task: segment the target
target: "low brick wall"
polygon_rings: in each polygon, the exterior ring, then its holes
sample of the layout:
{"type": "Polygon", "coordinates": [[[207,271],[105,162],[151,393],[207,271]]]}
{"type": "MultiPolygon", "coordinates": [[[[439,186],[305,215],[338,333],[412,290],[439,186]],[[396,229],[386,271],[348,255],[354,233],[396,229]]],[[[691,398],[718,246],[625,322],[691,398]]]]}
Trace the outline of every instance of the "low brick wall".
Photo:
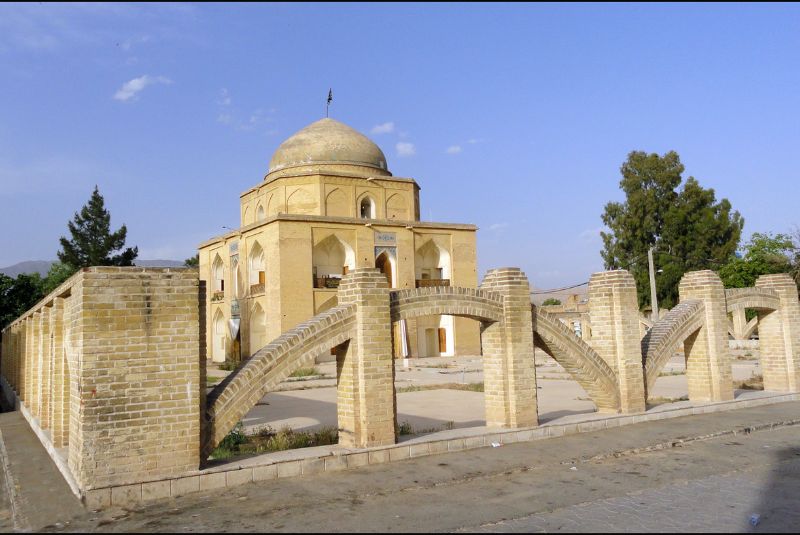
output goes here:
{"type": "Polygon", "coordinates": [[[130,484],[156,478],[175,477],[197,469],[200,464],[201,394],[205,388],[205,357],[200,344],[202,295],[197,270],[96,267],[83,269],[4,330],[0,363],[4,389],[12,391],[22,411],[60,467],[66,466],[74,483],[84,495],[93,489],[130,484]],[[54,453],[63,450],[65,459],[54,453]]]}

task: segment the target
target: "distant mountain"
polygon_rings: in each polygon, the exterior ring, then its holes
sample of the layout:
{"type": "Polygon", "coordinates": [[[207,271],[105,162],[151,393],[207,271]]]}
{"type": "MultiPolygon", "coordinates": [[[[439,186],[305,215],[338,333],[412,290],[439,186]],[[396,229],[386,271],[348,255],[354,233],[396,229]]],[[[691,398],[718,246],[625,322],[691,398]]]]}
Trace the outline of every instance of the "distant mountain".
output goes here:
{"type": "Polygon", "coordinates": [[[38,273],[42,276],[45,276],[54,262],[52,261],[24,261],[8,267],[0,268],[0,273],[13,278],[17,277],[19,274],[26,273],[30,274],[34,273],[38,273]]]}
{"type": "MultiPolygon", "coordinates": [[[[23,273],[38,273],[42,276],[46,275],[54,261],[24,261],[8,267],[0,268],[0,273],[13,278],[23,273]]],[[[168,260],[140,260],[136,259],[135,265],[141,267],[184,267],[184,261],[168,260]]]]}

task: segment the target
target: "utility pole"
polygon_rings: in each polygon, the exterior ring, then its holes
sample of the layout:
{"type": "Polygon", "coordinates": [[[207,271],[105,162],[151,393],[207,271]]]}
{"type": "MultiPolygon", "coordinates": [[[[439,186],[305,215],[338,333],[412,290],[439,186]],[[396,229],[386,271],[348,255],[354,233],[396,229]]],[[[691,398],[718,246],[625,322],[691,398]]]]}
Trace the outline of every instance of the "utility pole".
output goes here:
{"type": "Polygon", "coordinates": [[[651,305],[652,309],[652,320],[654,323],[658,321],[659,317],[656,289],[655,273],[653,255],[654,246],[651,246],[648,250],[649,276],[650,280],[651,305]]]}

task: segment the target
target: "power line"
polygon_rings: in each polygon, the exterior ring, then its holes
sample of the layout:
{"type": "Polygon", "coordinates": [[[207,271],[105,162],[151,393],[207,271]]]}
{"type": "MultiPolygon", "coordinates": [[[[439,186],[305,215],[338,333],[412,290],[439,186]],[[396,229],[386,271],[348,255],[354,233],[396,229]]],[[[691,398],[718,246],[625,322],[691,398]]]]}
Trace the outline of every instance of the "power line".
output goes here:
{"type": "Polygon", "coordinates": [[[532,294],[542,294],[555,293],[557,292],[575,288],[586,285],[590,282],[588,281],[582,283],[564,287],[562,288],[551,289],[539,291],[535,291],[529,292],[532,294]]]}

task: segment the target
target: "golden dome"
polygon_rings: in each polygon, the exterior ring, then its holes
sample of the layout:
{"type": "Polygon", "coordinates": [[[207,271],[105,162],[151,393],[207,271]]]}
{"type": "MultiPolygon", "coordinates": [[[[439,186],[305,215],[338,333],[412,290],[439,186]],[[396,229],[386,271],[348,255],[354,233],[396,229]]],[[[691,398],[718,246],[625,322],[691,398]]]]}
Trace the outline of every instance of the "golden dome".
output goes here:
{"type": "Polygon", "coordinates": [[[294,167],[305,167],[323,165],[342,165],[367,167],[382,171],[381,175],[390,175],[385,156],[379,147],[365,136],[345,124],[329,118],[324,118],[307,126],[284,141],[274,153],[270,161],[268,174],[294,167]]]}

